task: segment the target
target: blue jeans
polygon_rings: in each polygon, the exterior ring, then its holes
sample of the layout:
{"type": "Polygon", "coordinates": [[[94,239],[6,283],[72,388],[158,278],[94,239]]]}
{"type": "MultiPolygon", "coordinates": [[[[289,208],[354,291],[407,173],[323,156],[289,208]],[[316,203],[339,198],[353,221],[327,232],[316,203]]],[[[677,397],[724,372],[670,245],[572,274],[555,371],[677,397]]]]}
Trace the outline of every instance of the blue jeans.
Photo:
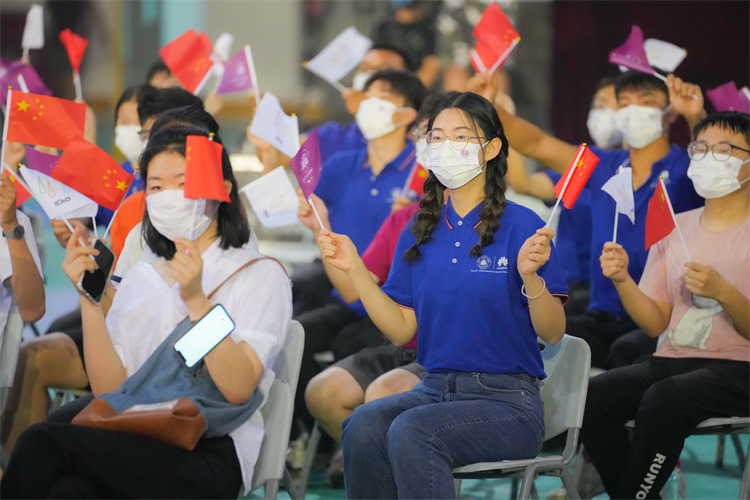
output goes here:
{"type": "Polygon", "coordinates": [[[455,498],[452,468],[478,462],[531,458],[538,455],[544,436],[543,406],[535,378],[525,374],[512,375],[459,372],[442,373],[425,373],[423,381],[410,391],[376,400],[361,406],[343,422],[342,447],[344,455],[344,475],[348,498],[455,498]]]}

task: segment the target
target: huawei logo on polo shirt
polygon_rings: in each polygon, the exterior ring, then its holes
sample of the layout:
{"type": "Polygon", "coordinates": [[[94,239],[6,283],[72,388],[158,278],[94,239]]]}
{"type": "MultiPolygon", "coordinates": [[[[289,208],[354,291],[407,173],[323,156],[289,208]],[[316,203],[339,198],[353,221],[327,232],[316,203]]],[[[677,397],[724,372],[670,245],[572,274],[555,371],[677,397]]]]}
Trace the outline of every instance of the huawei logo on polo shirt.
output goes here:
{"type": "Polygon", "coordinates": [[[498,259],[497,264],[497,269],[500,271],[507,271],[508,262],[507,258],[503,256],[498,259]]]}
{"type": "Polygon", "coordinates": [[[492,259],[485,255],[483,255],[478,258],[476,263],[477,267],[481,270],[485,270],[486,269],[492,265],[492,259]]]}

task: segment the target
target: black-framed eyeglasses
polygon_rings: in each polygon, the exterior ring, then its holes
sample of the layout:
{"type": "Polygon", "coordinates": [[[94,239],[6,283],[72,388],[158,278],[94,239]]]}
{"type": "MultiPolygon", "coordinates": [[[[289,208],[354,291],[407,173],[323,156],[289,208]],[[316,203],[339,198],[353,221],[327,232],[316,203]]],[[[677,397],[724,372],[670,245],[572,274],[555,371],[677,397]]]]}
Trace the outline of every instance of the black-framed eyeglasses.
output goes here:
{"type": "Polygon", "coordinates": [[[750,150],[724,142],[715,144],[709,147],[708,145],[702,142],[692,142],[688,144],[687,150],[689,157],[693,160],[700,160],[704,158],[710,150],[715,160],[720,161],[727,161],[732,155],[733,150],[736,149],[746,152],[750,154],[750,150]]]}
{"type": "Polygon", "coordinates": [[[487,137],[479,136],[470,136],[461,133],[450,136],[439,131],[430,131],[425,135],[427,143],[431,149],[440,149],[446,141],[450,142],[452,147],[457,150],[463,150],[467,145],[470,139],[484,139],[487,137]]]}

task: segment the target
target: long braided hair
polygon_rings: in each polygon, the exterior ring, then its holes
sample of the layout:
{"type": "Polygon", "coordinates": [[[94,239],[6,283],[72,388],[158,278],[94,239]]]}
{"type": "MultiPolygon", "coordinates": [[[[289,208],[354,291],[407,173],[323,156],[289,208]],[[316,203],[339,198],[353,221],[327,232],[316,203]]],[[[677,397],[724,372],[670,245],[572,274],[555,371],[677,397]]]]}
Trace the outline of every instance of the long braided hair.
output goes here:
{"type": "MultiPolygon", "coordinates": [[[[476,135],[485,137],[487,141],[498,138],[502,141],[502,148],[496,157],[488,161],[485,167],[485,195],[480,216],[480,222],[476,228],[480,241],[470,250],[470,256],[477,257],[482,256],[482,249],[494,242],[494,235],[500,225],[500,220],[506,204],[505,192],[507,188],[505,177],[507,169],[508,144],[502,124],[492,104],[483,97],[471,92],[451,94],[437,104],[429,119],[428,130],[432,129],[435,119],[443,110],[456,108],[465,112],[471,120],[472,126],[477,128],[476,135]]],[[[431,171],[424,184],[424,196],[420,203],[420,208],[411,227],[411,231],[416,238],[415,244],[403,253],[408,263],[414,263],[422,257],[420,246],[433,240],[432,233],[441,217],[445,188],[431,171]]],[[[441,147],[451,147],[449,144],[441,147]]]]}

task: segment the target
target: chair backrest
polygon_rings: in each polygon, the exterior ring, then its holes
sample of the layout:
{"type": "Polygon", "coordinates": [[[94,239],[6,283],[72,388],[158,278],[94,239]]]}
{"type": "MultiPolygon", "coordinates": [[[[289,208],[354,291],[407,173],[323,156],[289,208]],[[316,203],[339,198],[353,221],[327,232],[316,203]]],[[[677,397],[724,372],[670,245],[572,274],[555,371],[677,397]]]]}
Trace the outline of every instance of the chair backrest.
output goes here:
{"type": "Polygon", "coordinates": [[[591,355],[588,344],[583,340],[566,334],[557,344],[550,344],[539,339],[540,345],[544,347],[541,353],[547,378],[540,383],[540,389],[545,411],[545,440],[560,434],[569,428],[580,428],[582,424],[588,385],[591,355]]]}
{"type": "Polygon", "coordinates": [[[6,399],[13,382],[22,339],[23,329],[24,324],[19,311],[15,302],[13,300],[8,316],[7,321],[0,337],[0,411],[4,411],[6,399]]]}
{"type": "Polygon", "coordinates": [[[276,376],[261,412],[264,422],[265,433],[254,472],[250,491],[254,490],[263,485],[269,480],[282,479],[285,465],[286,453],[293,416],[295,392],[299,375],[304,344],[304,329],[300,323],[293,320],[287,333],[284,345],[277,358],[274,368],[276,376]]]}

